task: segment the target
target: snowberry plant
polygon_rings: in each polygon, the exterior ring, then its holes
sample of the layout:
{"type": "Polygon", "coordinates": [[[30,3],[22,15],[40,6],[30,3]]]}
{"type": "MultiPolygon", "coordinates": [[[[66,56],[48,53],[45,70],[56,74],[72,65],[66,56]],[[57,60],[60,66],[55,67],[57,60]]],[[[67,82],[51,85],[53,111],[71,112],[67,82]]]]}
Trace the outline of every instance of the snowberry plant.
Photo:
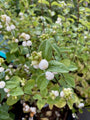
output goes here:
{"type": "Polygon", "coordinates": [[[34,2],[30,2],[27,0],[22,0],[16,4],[10,0],[6,1],[8,2],[0,1],[0,33],[2,37],[2,41],[0,43],[0,50],[6,50],[6,59],[0,57],[0,95],[1,99],[0,117],[2,120],[6,120],[11,119],[8,112],[14,104],[20,101],[23,106],[23,113],[30,113],[30,117],[33,117],[38,109],[42,109],[47,103],[51,110],[55,106],[59,108],[63,108],[68,107],[72,112],[75,118],[76,107],[79,110],[86,105],[86,106],[90,105],[90,74],[89,76],[90,68],[90,60],[89,62],[90,56],[90,44],[89,40],[90,36],[89,31],[90,33],[90,23],[88,20],[88,16],[90,15],[90,11],[88,8],[89,1],[87,0],[87,5],[82,1],[77,3],[80,8],[78,12],[74,11],[76,3],[72,5],[72,1],[69,0],[65,2],[66,1],[53,0],[49,1],[45,0],[39,0],[34,2]],[[36,106],[30,106],[34,102],[36,106]],[[5,109],[5,106],[9,108],[9,110],[5,109]],[[73,9],[74,13],[71,13],[73,9]],[[4,41],[7,44],[3,44],[4,41]],[[5,98],[5,104],[3,101],[5,98]],[[26,103],[27,100],[29,104],[26,103]],[[5,113],[5,116],[2,115],[5,113]]]}

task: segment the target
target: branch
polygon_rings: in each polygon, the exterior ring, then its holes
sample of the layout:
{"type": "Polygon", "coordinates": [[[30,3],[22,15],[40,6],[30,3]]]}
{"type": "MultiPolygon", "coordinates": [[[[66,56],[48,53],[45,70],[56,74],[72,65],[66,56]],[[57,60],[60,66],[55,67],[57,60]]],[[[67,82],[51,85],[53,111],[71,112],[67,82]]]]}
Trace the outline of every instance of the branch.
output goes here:
{"type": "Polygon", "coordinates": [[[55,79],[59,86],[61,87],[61,86],[57,79],[56,80],[56,76],[55,79]]]}

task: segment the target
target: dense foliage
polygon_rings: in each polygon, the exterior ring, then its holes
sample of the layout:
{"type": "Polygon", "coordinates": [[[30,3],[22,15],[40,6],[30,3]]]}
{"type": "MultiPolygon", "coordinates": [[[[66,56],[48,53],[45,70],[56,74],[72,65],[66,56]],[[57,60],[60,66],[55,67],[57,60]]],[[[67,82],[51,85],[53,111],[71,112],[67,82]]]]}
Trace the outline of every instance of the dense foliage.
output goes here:
{"type": "MultiPolygon", "coordinates": [[[[0,33],[2,40],[0,43],[0,50],[4,50],[6,53],[6,59],[0,58],[0,95],[1,99],[0,100],[1,104],[0,109],[0,120],[12,120],[14,116],[9,112],[12,108],[12,106],[20,100],[23,105],[23,113],[31,113],[36,114],[36,107],[41,110],[45,104],[49,104],[50,109],[52,109],[54,104],[57,108],[62,108],[68,105],[69,109],[71,109],[73,114],[78,108],[80,112],[83,106],[90,107],[90,40],[89,42],[90,36],[90,1],[88,0],[38,0],[10,0],[4,1],[6,0],[0,0],[0,33]],[[34,100],[35,105],[31,107],[24,102],[28,101],[31,106],[34,100]]],[[[32,117],[32,114],[29,115],[32,117]]],[[[75,118],[76,114],[74,114],[75,118]]]]}

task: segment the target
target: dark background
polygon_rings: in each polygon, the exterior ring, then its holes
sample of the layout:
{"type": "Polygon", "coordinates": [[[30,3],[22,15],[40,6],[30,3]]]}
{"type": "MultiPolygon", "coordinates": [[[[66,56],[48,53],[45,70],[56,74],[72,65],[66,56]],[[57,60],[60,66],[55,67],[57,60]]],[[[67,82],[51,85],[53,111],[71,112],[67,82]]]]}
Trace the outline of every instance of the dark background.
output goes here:
{"type": "Polygon", "coordinates": [[[90,112],[88,112],[86,108],[84,110],[83,108],[83,113],[81,114],[79,114],[79,119],[77,120],[90,120],[90,112]]]}

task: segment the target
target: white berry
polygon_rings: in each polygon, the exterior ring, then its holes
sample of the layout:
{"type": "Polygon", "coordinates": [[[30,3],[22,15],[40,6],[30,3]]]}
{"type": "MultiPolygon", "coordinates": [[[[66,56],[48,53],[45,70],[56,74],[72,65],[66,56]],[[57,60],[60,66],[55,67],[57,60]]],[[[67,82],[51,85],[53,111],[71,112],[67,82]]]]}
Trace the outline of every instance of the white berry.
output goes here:
{"type": "Polygon", "coordinates": [[[49,65],[47,60],[43,59],[42,59],[39,64],[39,68],[42,70],[43,70],[47,69],[49,65]]]}
{"type": "Polygon", "coordinates": [[[5,86],[5,82],[4,81],[0,81],[0,88],[4,88],[5,86]]]}
{"type": "Polygon", "coordinates": [[[47,71],[45,74],[47,80],[51,80],[54,79],[54,74],[51,72],[47,71]]]}

